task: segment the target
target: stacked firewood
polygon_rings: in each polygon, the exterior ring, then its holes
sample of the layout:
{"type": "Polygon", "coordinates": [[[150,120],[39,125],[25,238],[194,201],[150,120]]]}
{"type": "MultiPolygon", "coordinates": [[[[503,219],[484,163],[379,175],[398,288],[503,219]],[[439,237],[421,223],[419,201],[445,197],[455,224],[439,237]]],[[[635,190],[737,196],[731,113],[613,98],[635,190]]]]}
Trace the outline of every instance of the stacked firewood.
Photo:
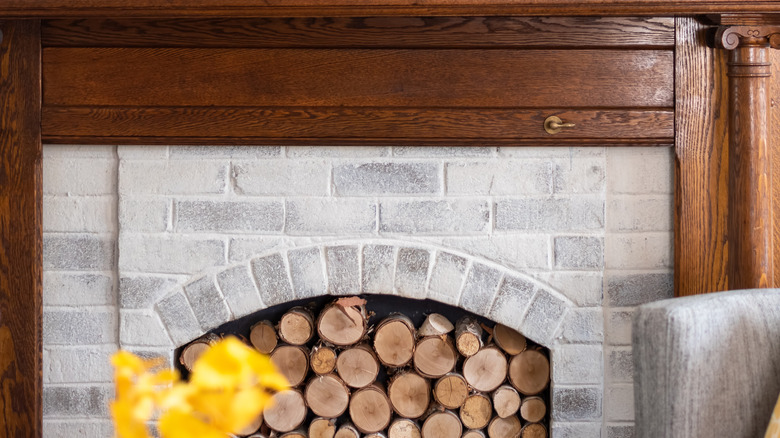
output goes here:
{"type": "MultiPolygon", "coordinates": [[[[316,316],[309,308],[295,307],[286,312],[277,323],[262,321],[252,325],[248,341],[259,351],[268,355],[290,383],[291,389],[274,394],[272,404],[260,417],[236,436],[295,438],[534,438],[547,437],[546,419],[548,409],[544,393],[550,381],[550,361],[542,348],[530,345],[520,333],[500,324],[489,327],[466,315],[453,323],[441,314],[431,313],[418,328],[404,314],[391,314],[370,328],[365,299],[347,296],[328,304],[316,316]]],[[[218,336],[208,335],[184,347],[180,356],[181,364],[187,369],[218,336]]]]}

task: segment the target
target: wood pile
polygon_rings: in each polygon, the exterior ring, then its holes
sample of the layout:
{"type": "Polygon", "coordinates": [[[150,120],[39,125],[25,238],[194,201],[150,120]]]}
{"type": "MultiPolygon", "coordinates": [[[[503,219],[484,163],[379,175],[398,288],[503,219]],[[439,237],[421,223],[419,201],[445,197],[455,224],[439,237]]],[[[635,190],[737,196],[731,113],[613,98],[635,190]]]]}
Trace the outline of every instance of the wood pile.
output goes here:
{"type": "MultiPolygon", "coordinates": [[[[236,435],[257,438],[482,438],[547,437],[550,363],[545,349],[531,344],[519,333],[503,325],[489,326],[470,316],[462,316],[453,321],[438,313],[428,314],[418,328],[406,314],[391,314],[374,322],[366,307],[366,301],[358,297],[346,297],[330,302],[318,313],[307,307],[292,307],[275,323],[264,319],[251,326],[247,341],[267,355],[291,383],[291,388],[273,395],[273,405],[266,409],[257,421],[236,435]]],[[[179,361],[187,369],[218,338],[211,334],[189,344],[181,352],[179,361]]]]}

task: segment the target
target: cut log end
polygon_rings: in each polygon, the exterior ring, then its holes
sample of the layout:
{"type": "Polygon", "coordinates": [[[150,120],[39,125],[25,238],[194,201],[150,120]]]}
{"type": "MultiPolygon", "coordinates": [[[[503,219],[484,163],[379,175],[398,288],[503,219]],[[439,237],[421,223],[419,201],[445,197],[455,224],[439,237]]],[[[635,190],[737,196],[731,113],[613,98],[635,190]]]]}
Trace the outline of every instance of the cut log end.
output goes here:
{"type": "Polygon", "coordinates": [[[308,430],[309,438],[334,438],[336,431],[336,420],[332,418],[326,418],[318,417],[311,420],[308,430]]]}
{"type": "Polygon", "coordinates": [[[320,336],[323,340],[329,343],[340,346],[347,346],[352,345],[360,341],[366,334],[367,327],[365,311],[363,308],[349,307],[345,307],[335,303],[328,306],[320,313],[317,325],[317,329],[320,336]]]}
{"type": "Polygon", "coordinates": [[[403,372],[394,376],[388,387],[388,396],[395,412],[400,416],[412,419],[418,418],[424,414],[430,403],[430,384],[428,380],[413,372],[403,372]]]}
{"type": "Polygon", "coordinates": [[[299,390],[290,389],[276,393],[272,397],[271,405],[265,409],[264,414],[265,423],[272,429],[281,433],[293,431],[301,425],[306,417],[307,411],[303,395],[299,390]]]}
{"type": "Polygon", "coordinates": [[[464,433],[462,437],[463,438],[486,438],[486,437],[485,433],[481,430],[470,430],[465,432],[464,433]]]}
{"type": "Polygon", "coordinates": [[[185,347],[184,347],[178,361],[189,371],[192,371],[195,362],[214,344],[221,339],[220,336],[213,334],[207,334],[192,342],[185,347]]]}
{"type": "Polygon", "coordinates": [[[505,381],[507,374],[507,361],[504,353],[495,347],[488,346],[482,349],[476,354],[466,359],[463,365],[463,375],[468,383],[478,391],[489,392],[493,391],[505,381]]]}
{"type": "Polygon", "coordinates": [[[418,331],[418,335],[421,337],[446,335],[455,329],[453,325],[446,317],[437,313],[433,313],[428,315],[418,331]]]}
{"type": "Polygon", "coordinates": [[[456,333],[455,337],[457,350],[464,356],[469,357],[475,355],[483,345],[482,336],[483,331],[476,319],[469,317],[463,317],[456,322],[456,333]]]}
{"type": "Polygon", "coordinates": [[[508,354],[513,356],[518,354],[525,350],[527,346],[527,340],[522,334],[502,324],[496,324],[493,331],[493,339],[496,344],[497,345],[508,354]]]}
{"type": "Polygon", "coordinates": [[[521,424],[520,419],[515,416],[511,416],[506,418],[494,417],[490,422],[487,429],[489,438],[499,438],[516,437],[520,436],[522,427],[521,424]]]}
{"type": "Polygon", "coordinates": [[[523,400],[520,409],[521,417],[528,422],[535,423],[542,421],[546,415],[547,411],[547,405],[541,397],[531,396],[533,397],[528,397],[523,400]]]}
{"type": "Polygon", "coordinates": [[[450,411],[435,412],[428,416],[423,424],[421,431],[422,438],[445,438],[460,437],[463,428],[460,420],[457,415],[450,411]]]}
{"type": "Polygon", "coordinates": [[[335,375],[329,374],[330,375],[314,376],[307,384],[305,392],[305,399],[310,409],[318,416],[329,418],[334,418],[338,417],[344,413],[348,407],[350,394],[349,390],[343,381],[335,375]]]}
{"type": "Polygon", "coordinates": [[[349,412],[351,420],[355,427],[363,433],[374,433],[386,429],[390,423],[392,416],[392,409],[388,398],[382,388],[377,385],[371,385],[356,391],[351,398],[349,405],[349,412]]]}
{"type": "Polygon", "coordinates": [[[516,414],[520,408],[521,404],[521,398],[518,392],[514,388],[509,385],[503,385],[494,391],[493,396],[493,402],[494,408],[498,416],[502,418],[506,418],[516,414]]]}
{"type": "Polygon", "coordinates": [[[546,428],[542,424],[534,423],[529,423],[524,426],[521,431],[520,438],[547,438],[548,434],[546,428]]]}
{"type": "Polygon", "coordinates": [[[355,388],[361,388],[373,383],[376,379],[380,369],[380,364],[373,351],[365,344],[361,344],[343,351],[338,356],[336,363],[336,368],[339,375],[344,382],[349,386],[355,388]]]}
{"type": "Polygon", "coordinates": [[[303,383],[309,370],[308,361],[309,352],[304,347],[289,345],[281,345],[272,352],[270,359],[280,372],[280,373],[286,377],[291,386],[295,387],[303,383]]]}
{"type": "Polygon", "coordinates": [[[437,380],[433,390],[436,401],[447,409],[457,409],[462,406],[469,394],[469,390],[468,385],[465,379],[462,375],[454,373],[450,373],[437,380]]]}
{"type": "Polygon", "coordinates": [[[282,316],[279,325],[279,337],[285,342],[292,345],[304,345],[311,339],[314,333],[314,319],[312,313],[307,309],[300,307],[296,307],[291,309],[282,316]]]}
{"type": "Polygon", "coordinates": [[[550,380],[550,366],[549,361],[543,353],[534,349],[528,349],[513,357],[510,362],[508,375],[510,383],[521,393],[528,396],[539,394],[548,384],[550,380]]]}
{"type": "Polygon", "coordinates": [[[406,365],[412,358],[415,346],[415,329],[413,324],[408,317],[401,315],[392,315],[385,319],[378,325],[374,335],[374,348],[380,361],[387,366],[392,367],[400,367],[406,365]]]}
{"type": "Polygon", "coordinates": [[[402,418],[396,418],[392,423],[388,429],[388,438],[421,438],[421,433],[420,428],[417,423],[410,419],[402,418]]]}
{"type": "Polygon", "coordinates": [[[336,353],[334,349],[323,345],[319,345],[312,348],[310,356],[310,365],[313,372],[320,375],[328,374],[334,371],[336,366],[336,353]]]}
{"type": "Polygon", "coordinates": [[[418,343],[414,353],[414,367],[421,375],[431,378],[438,378],[448,373],[454,369],[458,358],[456,351],[452,344],[451,340],[445,336],[434,336],[421,339],[418,343]]]}
{"type": "Polygon", "coordinates": [[[334,438],[360,438],[360,432],[356,429],[354,425],[350,424],[344,424],[340,426],[335,435],[334,438]]]}
{"type": "Polygon", "coordinates": [[[258,351],[264,354],[269,354],[274,350],[277,345],[277,336],[276,331],[273,325],[270,321],[261,321],[251,327],[250,332],[250,342],[258,351]]]}
{"type": "Polygon", "coordinates": [[[468,397],[460,409],[460,418],[465,428],[472,429],[480,429],[487,426],[492,417],[492,404],[490,398],[483,394],[477,393],[468,397]]]}

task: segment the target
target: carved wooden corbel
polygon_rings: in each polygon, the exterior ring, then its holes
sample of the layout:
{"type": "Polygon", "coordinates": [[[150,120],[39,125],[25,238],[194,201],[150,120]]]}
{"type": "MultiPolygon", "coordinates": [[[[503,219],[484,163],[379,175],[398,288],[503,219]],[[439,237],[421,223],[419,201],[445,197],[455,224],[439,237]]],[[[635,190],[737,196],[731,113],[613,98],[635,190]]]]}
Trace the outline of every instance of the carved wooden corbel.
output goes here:
{"type": "Polygon", "coordinates": [[[771,170],[769,127],[769,102],[768,91],[771,74],[770,47],[780,48],[780,25],[752,25],[721,26],[716,35],[716,42],[723,48],[731,51],[728,63],[729,91],[729,161],[728,280],[730,289],[769,287],[774,283],[773,262],[773,229],[771,190],[771,170]]]}

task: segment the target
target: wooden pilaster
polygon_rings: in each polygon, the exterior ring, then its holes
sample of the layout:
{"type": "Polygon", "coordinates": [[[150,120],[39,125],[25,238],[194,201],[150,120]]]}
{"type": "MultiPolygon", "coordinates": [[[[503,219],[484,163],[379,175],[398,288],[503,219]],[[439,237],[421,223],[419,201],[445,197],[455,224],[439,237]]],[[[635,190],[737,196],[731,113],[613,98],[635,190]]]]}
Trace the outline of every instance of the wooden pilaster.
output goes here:
{"type": "Polygon", "coordinates": [[[41,102],[41,67],[40,20],[0,22],[2,41],[0,45],[0,242],[0,361],[0,436],[12,438],[40,437],[42,418],[41,401],[42,387],[41,366],[42,254],[41,209],[42,201],[41,178],[41,139],[40,124],[41,102]]]}

